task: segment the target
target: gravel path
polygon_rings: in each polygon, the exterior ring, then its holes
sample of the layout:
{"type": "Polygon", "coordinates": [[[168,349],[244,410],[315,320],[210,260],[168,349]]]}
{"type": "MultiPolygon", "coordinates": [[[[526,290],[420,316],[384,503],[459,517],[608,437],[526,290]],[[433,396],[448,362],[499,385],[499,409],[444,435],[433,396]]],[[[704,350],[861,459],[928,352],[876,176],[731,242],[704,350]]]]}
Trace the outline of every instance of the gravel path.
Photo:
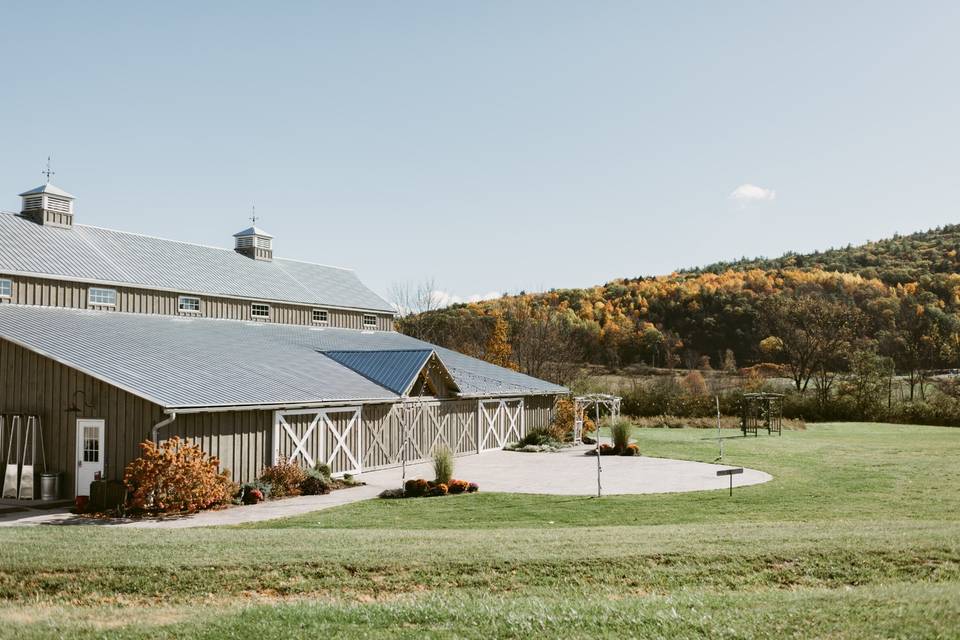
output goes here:
{"type": "MultiPolygon", "coordinates": [[[[562,495],[595,495],[597,490],[596,458],[584,455],[588,447],[577,447],[554,453],[529,453],[494,451],[456,458],[455,477],[479,483],[481,491],[562,495]]],[[[52,524],[70,525],[77,524],[146,528],[181,528],[239,524],[297,515],[373,498],[385,488],[401,486],[402,469],[393,468],[363,474],[357,477],[368,484],[363,486],[335,491],[325,496],[304,496],[162,520],[103,521],[84,518],[67,512],[30,510],[0,515],[0,526],[52,524]]],[[[728,477],[717,477],[716,471],[730,466],[661,458],[603,456],[601,460],[603,495],[667,493],[725,489],[730,485],[728,477]]],[[[733,477],[735,488],[770,481],[773,476],[761,471],[744,468],[744,473],[733,477]]],[[[432,465],[425,463],[407,467],[407,478],[432,478],[432,465]]]]}

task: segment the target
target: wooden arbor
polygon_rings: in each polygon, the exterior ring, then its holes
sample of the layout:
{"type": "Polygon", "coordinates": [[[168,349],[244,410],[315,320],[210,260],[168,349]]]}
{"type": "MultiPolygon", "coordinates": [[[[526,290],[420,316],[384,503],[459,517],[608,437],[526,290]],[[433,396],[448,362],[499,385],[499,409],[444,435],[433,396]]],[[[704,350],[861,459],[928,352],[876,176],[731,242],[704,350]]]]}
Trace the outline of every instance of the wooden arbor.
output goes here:
{"type": "Polygon", "coordinates": [[[575,444],[581,444],[585,412],[592,406],[595,408],[597,418],[596,423],[599,430],[599,410],[601,406],[605,407],[609,412],[612,419],[618,418],[620,414],[621,397],[607,394],[590,394],[582,396],[578,396],[574,398],[574,423],[573,440],[575,444]]]}
{"type": "Polygon", "coordinates": [[[745,437],[750,432],[756,437],[760,429],[766,429],[769,435],[775,432],[782,436],[782,420],[783,394],[762,393],[747,393],[743,396],[741,416],[741,429],[745,437]]]}

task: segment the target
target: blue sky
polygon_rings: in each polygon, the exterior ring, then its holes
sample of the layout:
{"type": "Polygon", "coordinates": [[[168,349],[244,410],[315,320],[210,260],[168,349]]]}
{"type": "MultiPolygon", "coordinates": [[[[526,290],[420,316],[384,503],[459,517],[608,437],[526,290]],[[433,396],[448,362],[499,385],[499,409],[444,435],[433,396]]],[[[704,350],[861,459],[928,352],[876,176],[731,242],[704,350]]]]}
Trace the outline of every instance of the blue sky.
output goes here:
{"type": "Polygon", "coordinates": [[[726,258],[812,250],[960,221],[960,82],[960,3],[760,2],[550,2],[4,3],[0,9],[0,210],[18,210],[17,193],[41,183],[45,158],[52,153],[57,184],[77,195],[78,222],[227,247],[254,203],[281,256],[352,267],[380,293],[392,284],[433,277],[444,291],[462,298],[496,292],[593,285],[618,277],[655,274],[726,258]]]}

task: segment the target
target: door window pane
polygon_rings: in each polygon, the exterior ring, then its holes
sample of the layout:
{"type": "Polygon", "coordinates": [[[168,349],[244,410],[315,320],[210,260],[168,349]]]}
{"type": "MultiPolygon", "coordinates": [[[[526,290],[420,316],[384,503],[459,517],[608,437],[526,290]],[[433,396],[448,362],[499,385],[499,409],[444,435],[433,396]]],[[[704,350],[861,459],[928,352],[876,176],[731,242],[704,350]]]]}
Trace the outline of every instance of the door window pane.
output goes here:
{"type": "Polygon", "coordinates": [[[83,430],[83,462],[99,462],[99,427],[93,426],[85,426],[83,430]]]}

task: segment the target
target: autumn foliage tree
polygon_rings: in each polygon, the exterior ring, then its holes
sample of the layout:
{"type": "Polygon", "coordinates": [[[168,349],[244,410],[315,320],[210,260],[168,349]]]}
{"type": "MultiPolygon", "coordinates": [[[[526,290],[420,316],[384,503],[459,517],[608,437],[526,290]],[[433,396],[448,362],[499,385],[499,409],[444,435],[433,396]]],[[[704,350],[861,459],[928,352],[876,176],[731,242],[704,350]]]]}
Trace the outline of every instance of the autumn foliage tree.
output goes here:
{"type": "Polygon", "coordinates": [[[158,445],[148,440],[140,444],[141,456],[129,463],[125,469],[124,480],[128,490],[128,506],[134,509],[154,513],[169,513],[194,512],[230,502],[237,489],[228,472],[219,470],[219,458],[210,457],[195,444],[175,436],[158,445]]]}
{"type": "Polygon", "coordinates": [[[487,342],[483,357],[486,361],[499,366],[514,369],[517,368],[511,358],[512,351],[508,336],[508,325],[499,312],[494,315],[494,322],[493,329],[487,342]]]}

